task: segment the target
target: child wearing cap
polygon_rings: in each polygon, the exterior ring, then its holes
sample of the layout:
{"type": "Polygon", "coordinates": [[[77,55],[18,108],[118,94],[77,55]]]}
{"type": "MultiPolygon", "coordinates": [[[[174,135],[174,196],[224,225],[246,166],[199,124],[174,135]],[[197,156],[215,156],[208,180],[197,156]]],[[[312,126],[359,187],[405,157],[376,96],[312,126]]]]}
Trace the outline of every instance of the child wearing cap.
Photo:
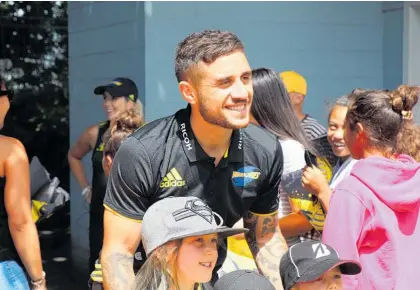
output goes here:
{"type": "Polygon", "coordinates": [[[209,208],[202,200],[195,197],[169,197],[155,203],[146,211],[142,223],[142,242],[148,259],[137,274],[132,290],[187,290],[200,289],[200,284],[209,282],[218,257],[217,247],[219,239],[246,232],[248,230],[241,228],[230,228],[223,226],[223,219],[209,208]]]}
{"type": "Polygon", "coordinates": [[[275,288],[266,277],[254,271],[250,270],[238,270],[229,273],[220,278],[215,284],[213,290],[275,290],[275,288]]]}
{"type": "Polygon", "coordinates": [[[349,260],[341,260],[335,250],[331,247],[325,244],[315,241],[308,241],[291,246],[281,259],[280,270],[284,290],[340,290],[344,288],[341,279],[341,275],[358,275],[361,271],[361,266],[358,262],[349,260]]]}

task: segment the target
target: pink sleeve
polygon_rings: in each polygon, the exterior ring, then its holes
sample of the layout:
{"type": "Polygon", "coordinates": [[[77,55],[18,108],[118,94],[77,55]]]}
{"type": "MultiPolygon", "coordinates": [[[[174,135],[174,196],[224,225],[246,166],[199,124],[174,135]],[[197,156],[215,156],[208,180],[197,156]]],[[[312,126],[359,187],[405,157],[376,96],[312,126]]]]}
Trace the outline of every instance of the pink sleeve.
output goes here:
{"type": "MultiPolygon", "coordinates": [[[[368,214],[366,207],[361,202],[361,201],[352,194],[346,190],[340,189],[335,190],[331,199],[329,209],[324,226],[322,237],[323,244],[324,243],[331,246],[337,251],[341,259],[349,259],[359,261],[358,246],[359,239],[361,235],[365,218],[368,214]]],[[[343,276],[344,290],[358,289],[358,281],[357,276],[343,276]]]]}

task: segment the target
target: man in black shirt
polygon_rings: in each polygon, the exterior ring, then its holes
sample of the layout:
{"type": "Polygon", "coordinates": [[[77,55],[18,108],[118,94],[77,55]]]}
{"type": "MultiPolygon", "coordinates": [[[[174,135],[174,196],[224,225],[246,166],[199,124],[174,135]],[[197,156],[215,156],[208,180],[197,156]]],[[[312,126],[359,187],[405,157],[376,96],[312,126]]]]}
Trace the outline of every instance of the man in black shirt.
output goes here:
{"type": "MultiPolygon", "coordinates": [[[[253,93],[250,68],[241,42],[233,33],[214,30],[206,30],[189,36],[177,46],[175,68],[181,94],[188,103],[187,108],[179,111],[174,115],[154,121],[142,127],[124,142],[115,157],[110,175],[104,204],[105,208],[104,221],[105,232],[101,259],[105,289],[128,289],[133,279],[133,255],[141,239],[141,221],[145,212],[152,203],[169,196],[196,196],[202,199],[225,220],[225,225],[231,227],[242,218],[249,231],[246,237],[260,271],[270,279],[277,289],[283,289],[278,271],[281,255],[287,250],[277,222],[278,197],[277,190],[282,171],[283,159],[280,144],[274,136],[259,127],[249,124],[250,109],[253,93]]],[[[220,267],[226,255],[226,248],[221,247],[216,272],[220,267]]],[[[146,257],[134,257],[141,260],[146,257]]]]}

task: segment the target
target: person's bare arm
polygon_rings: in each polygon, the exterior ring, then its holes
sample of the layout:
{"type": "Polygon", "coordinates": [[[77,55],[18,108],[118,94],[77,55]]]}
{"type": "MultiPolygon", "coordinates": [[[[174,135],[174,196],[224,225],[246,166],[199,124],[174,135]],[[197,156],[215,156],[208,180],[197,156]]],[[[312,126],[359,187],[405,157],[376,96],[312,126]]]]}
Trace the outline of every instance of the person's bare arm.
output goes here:
{"type": "Polygon", "coordinates": [[[284,237],[286,238],[290,238],[302,235],[313,229],[313,227],[305,216],[300,212],[293,212],[279,219],[279,226],[284,237]]]}
{"type": "Polygon", "coordinates": [[[253,255],[257,266],[260,272],[268,278],[277,290],[282,290],[283,288],[280,276],[279,266],[282,255],[287,251],[287,245],[278,226],[277,211],[271,214],[261,215],[257,215],[249,211],[244,219],[244,226],[250,230],[246,235],[246,239],[253,255]]]}
{"type": "Polygon", "coordinates": [[[92,150],[94,146],[99,133],[99,129],[98,125],[93,125],[86,129],[75,143],[73,144],[68,153],[68,160],[70,168],[76,179],[78,183],[82,189],[86,188],[89,184],[88,180],[86,176],[82,161],[83,157],[92,150]]]}
{"type": "Polygon", "coordinates": [[[150,205],[150,194],[155,191],[154,185],[156,178],[153,174],[151,163],[148,153],[142,142],[135,137],[127,137],[119,149],[112,163],[112,166],[108,180],[107,189],[104,200],[105,211],[104,214],[104,241],[101,256],[101,261],[103,273],[104,286],[106,290],[114,290],[129,289],[134,278],[133,267],[133,256],[141,239],[141,221],[146,211],[150,205]]]}
{"type": "Polygon", "coordinates": [[[17,251],[29,276],[32,281],[37,281],[43,278],[42,272],[43,270],[38,233],[31,214],[30,181],[29,161],[24,146],[17,140],[13,139],[9,139],[11,148],[9,156],[5,161],[5,165],[4,170],[6,179],[5,194],[5,205],[8,216],[8,223],[10,232],[17,251]]]}
{"type": "Polygon", "coordinates": [[[129,289],[134,280],[133,264],[134,260],[133,256],[141,240],[141,222],[132,220],[121,216],[108,209],[105,209],[104,218],[104,241],[101,256],[101,262],[103,274],[103,284],[105,290],[116,290],[129,289]]]}

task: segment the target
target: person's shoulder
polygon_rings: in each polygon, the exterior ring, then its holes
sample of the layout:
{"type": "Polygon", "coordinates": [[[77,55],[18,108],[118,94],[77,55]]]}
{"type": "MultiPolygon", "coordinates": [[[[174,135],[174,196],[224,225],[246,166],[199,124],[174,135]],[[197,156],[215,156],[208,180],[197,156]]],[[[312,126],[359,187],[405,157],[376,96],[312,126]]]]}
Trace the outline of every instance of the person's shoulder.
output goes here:
{"type": "Polygon", "coordinates": [[[296,152],[296,151],[304,153],[305,149],[305,147],[299,142],[293,139],[282,139],[284,140],[279,140],[281,145],[284,152],[286,151],[290,153],[296,152]]]}
{"type": "Polygon", "coordinates": [[[299,142],[293,139],[285,139],[280,141],[281,146],[283,154],[284,170],[283,174],[287,174],[301,169],[306,166],[305,157],[305,149],[303,145],[299,142]]]}
{"type": "Polygon", "coordinates": [[[0,143],[2,144],[3,148],[15,148],[24,149],[24,144],[23,146],[22,142],[15,138],[7,136],[1,135],[0,136],[0,143]]]}
{"type": "Polygon", "coordinates": [[[175,115],[171,115],[146,123],[135,131],[130,136],[140,141],[145,144],[152,142],[159,143],[165,143],[167,139],[175,135],[178,130],[178,127],[175,119],[175,115]]]}
{"type": "Polygon", "coordinates": [[[1,153],[2,157],[6,159],[3,160],[9,160],[10,158],[17,159],[15,158],[22,159],[27,159],[26,150],[22,142],[15,138],[2,135],[0,135],[1,153]]]}
{"type": "Polygon", "coordinates": [[[120,150],[127,150],[136,154],[146,154],[152,161],[152,159],[161,157],[167,146],[173,144],[174,140],[178,139],[179,126],[175,116],[179,111],[176,114],[160,118],[145,124],[139,128],[128,137],[121,146],[120,150]]]}
{"type": "Polygon", "coordinates": [[[84,134],[88,135],[89,136],[94,139],[96,139],[97,138],[100,127],[104,125],[101,124],[106,124],[106,120],[105,122],[96,123],[89,126],[84,130],[84,134]]]}
{"type": "Polygon", "coordinates": [[[243,138],[246,148],[255,149],[262,149],[268,152],[275,153],[280,146],[278,137],[267,130],[259,126],[255,125],[251,123],[246,128],[242,129],[243,138]]]}

